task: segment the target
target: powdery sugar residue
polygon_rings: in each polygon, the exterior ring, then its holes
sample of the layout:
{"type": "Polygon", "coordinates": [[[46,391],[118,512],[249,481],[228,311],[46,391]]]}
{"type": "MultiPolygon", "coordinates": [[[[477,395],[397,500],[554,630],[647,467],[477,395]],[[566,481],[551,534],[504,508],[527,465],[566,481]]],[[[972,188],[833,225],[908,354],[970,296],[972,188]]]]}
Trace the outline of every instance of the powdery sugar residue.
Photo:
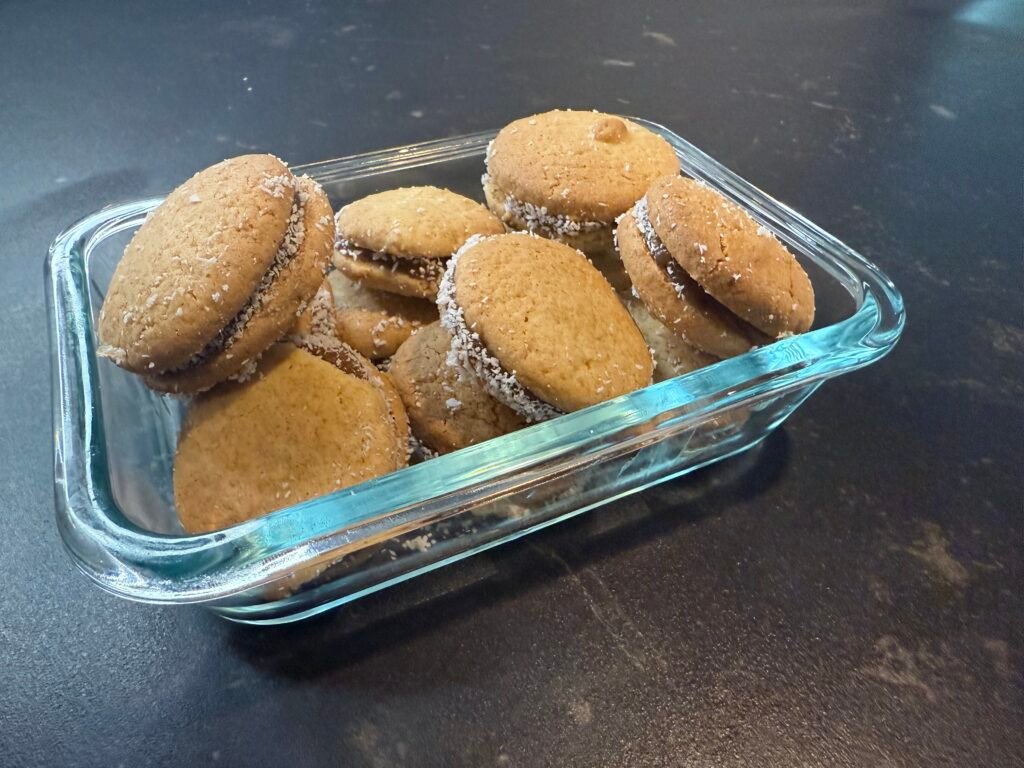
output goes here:
{"type": "Polygon", "coordinates": [[[463,310],[456,302],[454,280],[458,261],[466,251],[489,238],[474,235],[450,259],[440,283],[437,299],[441,322],[452,337],[451,346],[446,361],[448,365],[476,375],[490,395],[514,410],[530,422],[540,422],[560,416],[562,412],[537,398],[524,388],[512,372],[506,371],[498,360],[489,353],[482,343],[478,333],[470,331],[466,324],[463,310]]]}

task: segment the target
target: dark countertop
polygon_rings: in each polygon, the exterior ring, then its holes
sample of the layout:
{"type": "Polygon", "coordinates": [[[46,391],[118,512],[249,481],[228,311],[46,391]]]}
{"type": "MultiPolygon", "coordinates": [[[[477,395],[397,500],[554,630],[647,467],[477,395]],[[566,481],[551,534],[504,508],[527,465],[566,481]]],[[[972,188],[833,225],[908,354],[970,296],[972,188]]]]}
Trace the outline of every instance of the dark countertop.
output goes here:
{"type": "Polygon", "coordinates": [[[1024,760],[1024,622],[1021,469],[1024,459],[1024,323],[1022,293],[1024,126],[1024,10],[1015,0],[864,2],[665,0],[638,11],[628,3],[328,4],[301,3],[0,3],[0,267],[0,580],[0,766],[283,765],[460,766],[1006,765],[1024,760]],[[513,117],[557,106],[593,107],[637,114],[664,123],[877,261],[905,292],[910,324],[896,351],[878,365],[827,384],[757,451],[300,626],[258,629],[232,625],[199,609],[138,606],[104,594],[76,572],[58,540],[52,505],[49,386],[42,275],[45,247],[60,229],[101,205],[168,190],[202,165],[249,150],[270,150],[296,163],[501,125],[513,117]]]}

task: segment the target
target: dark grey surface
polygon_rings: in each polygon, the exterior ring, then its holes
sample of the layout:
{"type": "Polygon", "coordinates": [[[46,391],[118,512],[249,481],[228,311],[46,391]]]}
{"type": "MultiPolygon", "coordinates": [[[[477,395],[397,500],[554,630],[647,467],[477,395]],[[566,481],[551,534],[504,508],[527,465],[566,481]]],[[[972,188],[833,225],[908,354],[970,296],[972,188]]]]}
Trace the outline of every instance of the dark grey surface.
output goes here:
{"type": "Polygon", "coordinates": [[[449,766],[1012,765],[1024,759],[1021,479],[1024,384],[1021,274],[1024,147],[1024,12],[1018,0],[974,2],[696,2],[568,4],[219,3],[113,4],[0,2],[0,514],[0,766],[284,765],[449,766]],[[44,248],[61,228],[101,205],[166,190],[206,163],[243,151],[270,150],[296,163],[500,125],[513,117],[559,105],[624,111],[661,121],[883,265],[906,295],[910,325],[896,352],[880,364],[827,385],[757,452],[309,623],[282,629],[237,628],[198,609],[138,606],[105,595],[77,574],[60,546],[52,511],[49,388],[42,282],[44,248]]]}

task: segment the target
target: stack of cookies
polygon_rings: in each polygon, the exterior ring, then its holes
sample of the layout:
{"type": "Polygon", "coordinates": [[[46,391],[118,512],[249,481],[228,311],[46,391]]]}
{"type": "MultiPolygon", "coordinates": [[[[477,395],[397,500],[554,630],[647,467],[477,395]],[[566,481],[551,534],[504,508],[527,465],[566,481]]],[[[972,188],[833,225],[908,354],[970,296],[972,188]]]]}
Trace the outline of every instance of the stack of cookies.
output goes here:
{"type": "Polygon", "coordinates": [[[187,532],[214,530],[399,469],[410,461],[452,452],[705,366],[812,326],[814,290],[797,261],[771,233],[718,193],[679,173],[678,159],[664,138],[626,119],[594,112],[555,111],[514,121],[488,146],[482,193],[486,204],[429,185],[388,190],[351,202],[333,215],[324,191],[271,156],[235,157],[201,172],[173,192],[136,233],[113,277],[100,317],[98,352],[160,391],[193,396],[174,460],[174,487],[179,518],[187,532]]]}

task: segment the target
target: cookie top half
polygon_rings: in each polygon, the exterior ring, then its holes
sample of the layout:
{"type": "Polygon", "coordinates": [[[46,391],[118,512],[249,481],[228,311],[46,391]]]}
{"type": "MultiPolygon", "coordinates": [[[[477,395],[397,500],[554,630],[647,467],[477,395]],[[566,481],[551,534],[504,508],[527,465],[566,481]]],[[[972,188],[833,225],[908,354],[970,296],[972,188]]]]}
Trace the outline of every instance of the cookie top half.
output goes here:
{"type": "Polygon", "coordinates": [[[659,176],[678,172],[678,159],[670,145],[658,135],[624,118],[597,112],[556,110],[514,121],[500,131],[488,150],[487,173],[496,186],[519,201],[546,208],[548,214],[568,216],[576,219],[609,223],[630,207],[659,176]]]}
{"type": "Polygon", "coordinates": [[[492,395],[522,413],[516,398],[508,398],[508,389],[518,383],[534,397],[560,412],[581,409],[650,384],[653,364],[644,339],[606,279],[580,252],[560,243],[519,232],[471,241],[450,262],[438,299],[444,325],[453,335],[453,350],[474,357],[474,344],[500,364],[500,373],[478,365],[469,367],[484,379],[492,395]]]}
{"type": "Polygon", "coordinates": [[[195,399],[188,413],[175,455],[173,479],[177,512],[185,531],[198,532],[217,530],[397,469],[395,429],[388,402],[373,382],[345,372],[328,361],[289,344],[279,344],[266,351],[257,374],[246,384],[226,383],[195,399]]]}
{"type": "Polygon", "coordinates": [[[111,349],[119,365],[138,373],[167,370],[181,366],[213,339],[246,304],[273,262],[288,228],[296,192],[295,178],[281,161],[271,155],[247,155],[226,160],[200,172],[172,192],[136,232],[114,272],[99,320],[98,333],[101,344],[111,349]]]}
{"type": "Polygon", "coordinates": [[[770,337],[806,332],[812,325],[815,311],[814,294],[810,279],[793,254],[766,228],[760,225],[745,211],[703,183],[676,175],[657,180],[645,194],[650,223],[674,260],[710,295],[742,319],[770,337]]]}
{"type": "Polygon", "coordinates": [[[481,204],[448,190],[431,186],[419,186],[394,189],[367,196],[343,207],[336,217],[339,239],[346,240],[356,247],[384,253],[398,257],[428,259],[450,257],[472,234],[489,235],[503,232],[504,228],[500,221],[481,204]]]}

